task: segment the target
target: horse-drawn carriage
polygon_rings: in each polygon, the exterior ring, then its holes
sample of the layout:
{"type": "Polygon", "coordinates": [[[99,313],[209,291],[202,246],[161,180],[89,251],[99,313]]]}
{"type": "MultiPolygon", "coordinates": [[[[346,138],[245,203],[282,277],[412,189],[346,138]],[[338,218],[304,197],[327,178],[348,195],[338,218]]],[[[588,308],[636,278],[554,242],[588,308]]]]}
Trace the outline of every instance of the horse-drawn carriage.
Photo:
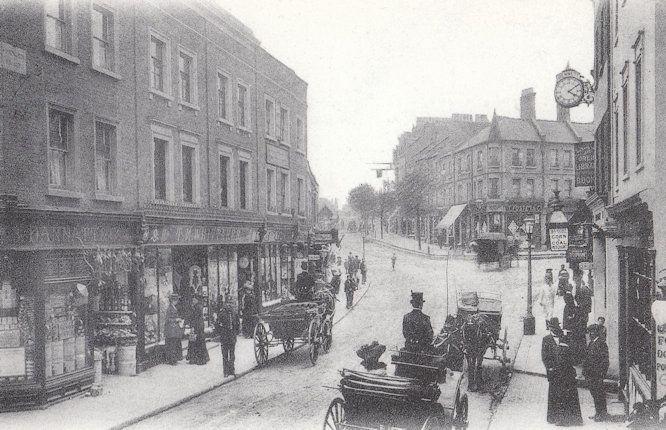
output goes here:
{"type": "Polygon", "coordinates": [[[482,363],[485,358],[499,361],[503,367],[510,362],[507,352],[509,345],[507,339],[507,328],[502,329],[502,302],[500,293],[482,292],[465,292],[460,295],[458,299],[456,323],[461,333],[461,339],[470,375],[470,389],[475,390],[477,386],[482,380],[482,363]],[[492,352],[492,356],[487,356],[488,351],[492,352]]]}
{"type": "Polygon", "coordinates": [[[338,387],[342,395],[331,402],[327,411],[324,423],[324,430],[360,429],[461,429],[467,427],[468,407],[467,395],[463,391],[464,374],[445,368],[446,357],[410,352],[402,350],[392,356],[392,362],[395,366],[395,375],[389,375],[343,369],[341,373],[342,377],[338,387]]]}
{"type": "Polygon", "coordinates": [[[332,331],[335,306],[335,299],[328,290],[321,290],[316,292],[314,301],[284,303],[259,315],[259,322],[255,325],[254,336],[254,348],[255,358],[259,366],[263,366],[267,361],[270,347],[282,345],[285,352],[291,352],[297,344],[308,345],[309,358],[313,365],[317,362],[320,347],[325,353],[330,349],[333,339],[332,331]]]}

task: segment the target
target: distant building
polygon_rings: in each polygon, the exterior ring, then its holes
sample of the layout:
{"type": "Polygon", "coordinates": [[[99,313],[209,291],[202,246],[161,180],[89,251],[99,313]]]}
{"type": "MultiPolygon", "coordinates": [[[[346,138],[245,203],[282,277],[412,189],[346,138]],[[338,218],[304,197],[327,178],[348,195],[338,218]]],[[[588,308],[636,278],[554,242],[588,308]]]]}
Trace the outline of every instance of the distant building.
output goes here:
{"type": "MultiPolygon", "coordinates": [[[[547,202],[554,196],[553,191],[558,190],[565,203],[565,212],[571,214],[576,211],[586,195],[587,188],[574,187],[574,147],[578,144],[589,144],[593,141],[592,124],[570,123],[566,111],[559,111],[560,121],[536,120],[535,92],[531,88],[523,91],[521,98],[521,118],[513,118],[495,115],[490,122],[470,122],[471,116],[465,116],[464,120],[447,123],[443,121],[429,127],[428,122],[410,133],[404,133],[394,153],[394,162],[398,169],[422,169],[430,174],[435,184],[430,197],[432,210],[424,224],[425,237],[432,242],[439,236],[449,246],[466,247],[474,239],[490,234],[495,238],[507,238],[524,239],[523,221],[528,216],[535,216],[537,225],[534,234],[535,243],[545,244],[547,215],[551,212],[547,202]]],[[[413,234],[411,222],[404,222],[396,229],[403,234],[413,234]]]]}

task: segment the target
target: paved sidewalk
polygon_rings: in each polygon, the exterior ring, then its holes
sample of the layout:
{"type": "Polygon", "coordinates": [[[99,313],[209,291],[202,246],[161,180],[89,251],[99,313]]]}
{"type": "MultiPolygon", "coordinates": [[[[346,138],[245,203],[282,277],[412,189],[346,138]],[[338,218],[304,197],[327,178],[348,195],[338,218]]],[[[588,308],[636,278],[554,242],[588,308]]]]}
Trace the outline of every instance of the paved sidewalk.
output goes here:
{"type": "MultiPolygon", "coordinates": [[[[120,428],[175,406],[235,379],[231,377],[223,378],[221,351],[217,342],[209,342],[208,347],[211,360],[205,366],[190,365],[184,360],[174,366],[163,364],[155,366],[134,377],[127,377],[104,375],[103,384],[103,394],[97,397],[81,396],[53,405],[47,409],[0,414],[0,430],[19,429],[42,429],[57,430],[82,429],[86,430],[120,428]]],[[[253,340],[239,337],[236,348],[236,363],[237,379],[247,373],[257,369],[254,353],[253,340]]],[[[334,322],[335,324],[352,310],[345,309],[344,292],[340,291],[334,322]]],[[[358,303],[364,296],[371,284],[360,285],[355,295],[354,304],[358,303]]],[[[281,346],[269,349],[269,359],[284,354],[281,346]]],[[[310,366],[309,359],[304,355],[304,366],[310,366]]]]}

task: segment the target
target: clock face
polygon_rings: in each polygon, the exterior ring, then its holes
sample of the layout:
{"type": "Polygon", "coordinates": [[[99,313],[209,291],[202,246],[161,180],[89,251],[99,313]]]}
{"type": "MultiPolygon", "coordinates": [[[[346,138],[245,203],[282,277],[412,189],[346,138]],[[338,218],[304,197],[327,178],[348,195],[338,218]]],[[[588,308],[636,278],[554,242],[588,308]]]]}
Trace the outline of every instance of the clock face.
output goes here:
{"type": "Polygon", "coordinates": [[[579,105],[584,95],[584,91],[583,82],[576,78],[569,76],[570,77],[565,77],[556,82],[554,93],[555,97],[557,103],[566,108],[570,108],[579,105]]]}

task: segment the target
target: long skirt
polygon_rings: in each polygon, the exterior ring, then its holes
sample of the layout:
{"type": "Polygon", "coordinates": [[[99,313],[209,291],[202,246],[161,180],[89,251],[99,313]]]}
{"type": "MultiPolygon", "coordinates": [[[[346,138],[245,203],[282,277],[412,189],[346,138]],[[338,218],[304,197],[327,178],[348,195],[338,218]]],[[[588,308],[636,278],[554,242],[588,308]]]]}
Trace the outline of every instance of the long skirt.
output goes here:
{"type": "Polygon", "coordinates": [[[187,357],[188,362],[191,364],[204,365],[209,361],[209,356],[208,351],[206,347],[205,339],[203,335],[197,337],[197,339],[189,342],[187,357]]]}
{"type": "Polygon", "coordinates": [[[183,359],[182,348],[182,343],[180,338],[166,338],[165,351],[166,358],[166,362],[170,364],[175,364],[179,361],[183,359]]]}
{"type": "Polygon", "coordinates": [[[575,380],[555,378],[549,382],[548,397],[547,422],[553,424],[564,426],[577,426],[583,424],[578,393],[575,380]]]}

